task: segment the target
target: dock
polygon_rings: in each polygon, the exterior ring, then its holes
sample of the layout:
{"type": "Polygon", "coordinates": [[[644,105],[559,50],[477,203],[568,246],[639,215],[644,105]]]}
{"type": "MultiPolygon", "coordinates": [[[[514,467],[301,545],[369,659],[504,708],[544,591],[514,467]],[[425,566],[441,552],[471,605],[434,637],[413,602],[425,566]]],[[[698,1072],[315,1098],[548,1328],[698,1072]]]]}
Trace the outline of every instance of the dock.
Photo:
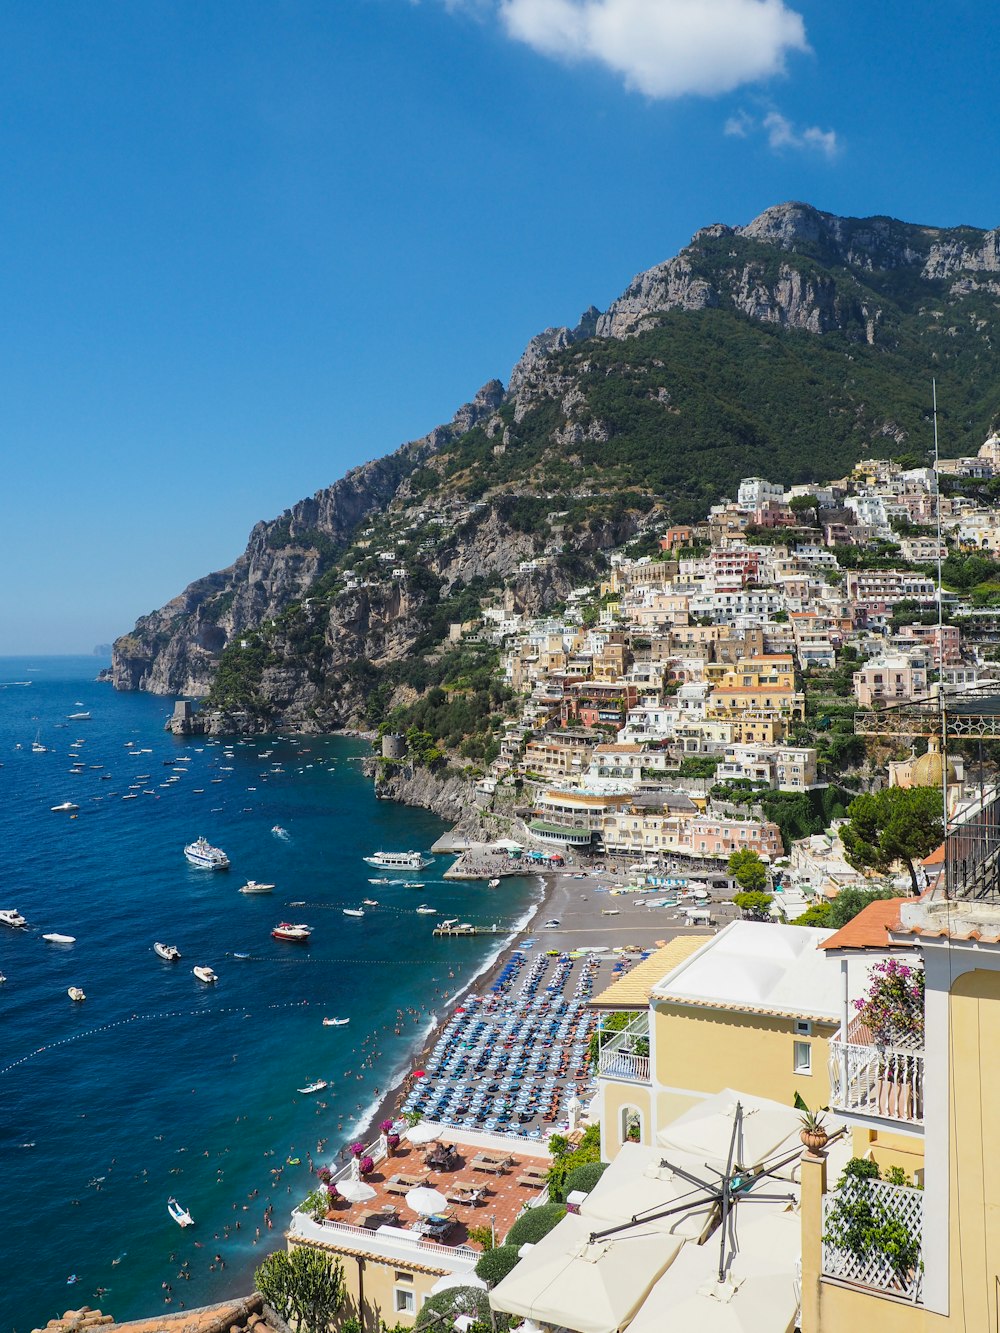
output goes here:
{"type": "Polygon", "coordinates": [[[434,927],[432,932],[433,936],[466,937],[488,935],[502,935],[507,933],[506,929],[495,924],[487,927],[477,926],[467,923],[454,923],[446,921],[434,927]]]}

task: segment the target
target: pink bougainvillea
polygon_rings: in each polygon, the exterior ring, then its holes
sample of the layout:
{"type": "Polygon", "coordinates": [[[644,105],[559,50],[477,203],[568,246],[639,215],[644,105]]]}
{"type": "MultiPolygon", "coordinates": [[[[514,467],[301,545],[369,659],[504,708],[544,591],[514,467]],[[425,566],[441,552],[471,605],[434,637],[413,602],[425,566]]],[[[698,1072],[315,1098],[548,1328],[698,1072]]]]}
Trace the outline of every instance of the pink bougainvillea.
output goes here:
{"type": "Polygon", "coordinates": [[[894,1045],[903,1040],[922,1043],[924,1034],[924,1002],[925,980],[923,969],[889,958],[876,963],[869,971],[867,994],[853,1002],[860,1018],[871,1031],[876,1044],[882,1046],[894,1045]]]}

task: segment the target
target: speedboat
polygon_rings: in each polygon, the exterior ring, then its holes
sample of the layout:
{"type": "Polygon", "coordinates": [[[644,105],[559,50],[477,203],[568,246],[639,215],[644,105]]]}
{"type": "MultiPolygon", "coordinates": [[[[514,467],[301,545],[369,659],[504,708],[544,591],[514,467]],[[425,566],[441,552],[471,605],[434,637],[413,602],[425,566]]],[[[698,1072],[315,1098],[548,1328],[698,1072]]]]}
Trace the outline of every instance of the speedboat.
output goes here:
{"type": "Polygon", "coordinates": [[[367,899],[363,899],[363,905],[368,906],[375,907],[379,905],[377,900],[367,899]]]}
{"type": "Polygon", "coordinates": [[[25,927],[27,924],[26,918],[15,909],[0,909],[0,923],[11,927],[18,928],[25,927]]]}
{"type": "Polygon", "coordinates": [[[302,1088],[297,1089],[300,1094],[309,1094],[321,1091],[328,1086],[327,1081],[319,1079],[302,1088]]]}
{"type": "Polygon", "coordinates": [[[245,894],[264,894],[272,892],[276,886],[272,883],[260,883],[250,878],[238,891],[245,894]]]}
{"type": "Polygon", "coordinates": [[[490,889],[497,889],[500,885],[500,878],[493,878],[488,881],[487,887],[490,889]]]}
{"type": "Polygon", "coordinates": [[[274,825],[271,830],[272,834],[279,837],[287,838],[288,834],[286,829],[279,825],[274,825]]]}
{"type": "Polygon", "coordinates": [[[324,1026],[335,1027],[340,1027],[349,1024],[350,1020],[349,1018],[325,1018],[321,1021],[324,1026]]]}
{"type": "Polygon", "coordinates": [[[379,851],[369,856],[363,858],[366,863],[380,869],[405,869],[419,871],[431,865],[433,860],[416,851],[398,852],[385,852],[379,851]]]}
{"type": "Polygon", "coordinates": [[[281,922],[271,932],[273,938],[293,942],[307,942],[312,932],[312,928],[306,924],[281,922]]]}
{"type": "Polygon", "coordinates": [[[67,716],[69,720],[91,720],[91,715],[90,711],[73,712],[67,716]]]}
{"type": "Polygon", "coordinates": [[[50,808],[53,812],[66,812],[79,810],[79,805],[70,801],[66,801],[50,808]]]}
{"type": "Polygon", "coordinates": [[[70,944],[75,943],[76,937],[69,935],[57,933],[49,933],[42,936],[45,941],[58,944],[70,944]]]}
{"type": "Polygon", "coordinates": [[[386,885],[390,883],[389,877],[381,877],[369,878],[369,883],[373,885],[386,885]]]}
{"type": "Polygon", "coordinates": [[[411,881],[402,881],[408,889],[422,889],[426,887],[425,882],[411,881]]]}
{"type": "Polygon", "coordinates": [[[343,914],[352,917],[359,918],[364,917],[365,914],[363,909],[343,909],[343,914]]]}
{"type": "Polygon", "coordinates": [[[182,1227],[194,1225],[194,1220],[190,1212],[183,1207],[174,1197],[170,1197],[167,1202],[167,1207],[169,1215],[176,1223],[182,1227]]]}
{"type": "Polygon", "coordinates": [[[415,909],[417,914],[437,914],[434,908],[426,905],[422,905],[415,909]]]}
{"type": "Polygon", "coordinates": [[[171,945],[159,942],[155,942],[153,947],[156,954],[162,959],[166,961],[175,961],[180,959],[182,955],[176,946],[171,945]]]}
{"type": "Polygon", "coordinates": [[[184,853],[189,862],[197,867],[215,870],[228,869],[231,862],[225,852],[218,848],[210,845],[204,837],[200,837],[184,848],[184,853]]]}
{"type": "Polygon", "coordinates": [[[75,1002],[81,1002],[85,1000],[86,996],[84,992],[81,988],[74,986],[70,986],[67,991],[67,993],[70,999],[75,1002]]]}
{"type": "Polygon", "coordinates": [[[210,966],[194,966],[193,973],[197,979],[206,984],[214,984],[219,979],[210,966]]]}

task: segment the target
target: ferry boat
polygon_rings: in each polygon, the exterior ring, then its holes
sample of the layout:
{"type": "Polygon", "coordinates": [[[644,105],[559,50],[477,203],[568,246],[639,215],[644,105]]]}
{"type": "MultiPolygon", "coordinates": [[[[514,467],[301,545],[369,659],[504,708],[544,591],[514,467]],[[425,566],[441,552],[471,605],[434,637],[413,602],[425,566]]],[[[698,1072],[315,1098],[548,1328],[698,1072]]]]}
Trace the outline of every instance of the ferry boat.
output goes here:
{"type": "Polygon", "coordinates": [[[190,1212],[183,1207],[174,1197],[170,1197],[167,1202],[167,1207],[170,1217],[182,1227],[194,1225],[194,1220],[190,1212]]]}
{"type": "Polygon", "coordinates": [[[153,947],[156,954],[162,959],[166,961],[175,961],[181,959],[181,953],[176,946],[165,944],[161,942],[155,942],[153,947]]]}
{"type": "Polygon", "coordinates": [[[380,869],[411,870],[420,871],[432,865],[432,858],[426,857],[417,851],[397,852],[385,852],[379,851],[362,859],[367,863],[380,869]]]}
{"type": "Polygon", "coordinates": [[[218,848],[210,845],[204,837],[200,837],[184,848],[184,853],[189,862],[197,867],[215,870],[228,869],[231,862],[225,852],[218,848]]]}
{"type": "Polygon", "coordinates": [[[312,932],[312,928],[305,924],[282,922],[272,929],[271,934],[273,938],[293,942],[307,942],[312,932]]]}

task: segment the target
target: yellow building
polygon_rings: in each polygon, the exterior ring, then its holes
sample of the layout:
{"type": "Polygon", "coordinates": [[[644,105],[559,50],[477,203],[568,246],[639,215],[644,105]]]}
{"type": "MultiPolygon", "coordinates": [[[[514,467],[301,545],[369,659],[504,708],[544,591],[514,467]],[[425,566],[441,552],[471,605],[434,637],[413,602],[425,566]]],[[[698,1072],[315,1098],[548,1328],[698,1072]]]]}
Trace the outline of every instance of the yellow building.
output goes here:
{"type": "Polygon", "coordinates": [[[602,1156],[609,1160],[628,1138],[650,1145],[660,1129],[701,1100],[728,1087],[790,1105],[797,1092],[811,1108],[829,1103],[829,1043],[840,1024],[838,968],[819,947],[832,931],[737,920],[712,937],[680,937],[589,1003],[601,1010],[635,1011],[637,1016],[624,1030],[604,1035],[598,1063],[602,1156]],[[641,988],[647,988],[647,1003],[640,1006],[641,988]]]}
{"type": "Polygon", "coordinates": [[[867,1152],[883,1165],[899,1165],[924,1188],[878,1181],[871,1196],[897,1229],[890,1252],[898,1255],[900,1236],[916,1249],[897,1267],[878,1248],[863,1256],[824,1239],[844,1195],[821,1154],[804,1158],[802,1166],[802,1333],[839,1333],[845,1329],[877,1328],[883,1333],[935,1333],[939,1330],[995,1330],[1000,1318],[1000,1161],[992,1151],[992,1129],[1000,1088],[1000,897],[996,888],[997,820],[1000,802],[993,802],[985,817],[955,829],[948,841],[946,882],[920,899],[873,905],[829,943],[842,962],[848,1042],[833,1044],[831,1107],[852,1129],[855,1153],[867,1152]],[[914,958],[924,967],[924,1036],[893,1047],[878,1045],[850,1017],[851,1000],[858,994],[851,968],[863,962],[867,969],[890,954],[914,958]],[[868,938],[860,937],[863,916],[868,916],[868,938]]]}
{"type": "Polygon", "coordinates": [[[766,717],[776,717],[794,721],[804,717],[804,694],[796,690],[794,664],[791,655],[775,654],[758,658],[744,658],[726,670],[708,697],[706,712],[707,717],[730,717],[734,715],[751,714],[766,717]]]}

